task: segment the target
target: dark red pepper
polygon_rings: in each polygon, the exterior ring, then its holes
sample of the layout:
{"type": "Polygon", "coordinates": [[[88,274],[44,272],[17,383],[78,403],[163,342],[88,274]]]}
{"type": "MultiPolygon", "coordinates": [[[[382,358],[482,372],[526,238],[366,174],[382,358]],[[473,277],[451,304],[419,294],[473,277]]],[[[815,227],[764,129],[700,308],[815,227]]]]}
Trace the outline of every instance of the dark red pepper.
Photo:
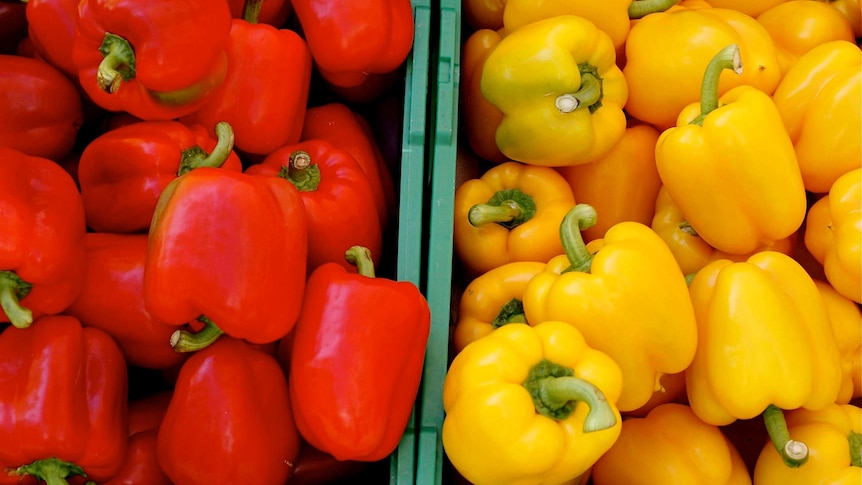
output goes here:
{"type": "Polygon", "coordinates": [[[118,472],[102,485],[173,485],[169,479],[162,470],[157,460],[156,451],[158,431],[172,396],[172,391],[162,391],[143,398],[135,399],[129,402],[129,447],[122,466],[118,472]]]}
{"type": "Polygon", "coordinates": [[[77,82],[77,70],[72,60],[72,47],[77,24],[77,0],[28,0],[26,4],[26,16],[28,23],[28,36],[31,43],[38,56],[61,71],[68,77],[77,82]]]}

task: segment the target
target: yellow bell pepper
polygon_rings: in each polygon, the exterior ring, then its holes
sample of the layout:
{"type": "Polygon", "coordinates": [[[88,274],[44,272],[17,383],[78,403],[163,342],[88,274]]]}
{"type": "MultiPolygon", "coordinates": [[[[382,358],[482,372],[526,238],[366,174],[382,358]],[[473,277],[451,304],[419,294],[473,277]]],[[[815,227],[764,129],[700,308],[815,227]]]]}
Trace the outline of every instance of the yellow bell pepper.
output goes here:
{"type": "Polygon", "coordinates": [[[461,351],[467,344],[490,333],[501,326],[513,323],[526,323],[522,301],[524,288],[530,279],[544,269],[545,263],[521,261],[507,263],[492,269],[470,281],[464,289],[460,297],[457,316],[453,330],[453,345],[456,353],[461,351]]]}
{"type": "Polygon", "coordinates": [[[720,428],[703,422],[684,404],[669,403],[658,406],[642,418],[631,418],[623,421],[621,433],[614,445],[595,464],[592,471],[593,485],[644,485],[667,484],[728,485],[751,485],[751,479],[741,455],[734,445],[725,437],[720,428]]]}
{"type": "Polygon", "coordinates": [[[826,279],[839,293],[858,303],[862,303],[862,168],[858,168],[843,175],[836,180],[828,193],[816,201],[810,208],[807,214],[804,237],[805,246],[813,257],[822,265],[826,279]]]}
{"type": "MultiPolygon", "coordinates": [[[[862,84],[862,52],[856,43],[840,40],[820,44],[802,55],[785,75],[773,94],[773,99],[793,143],[805,188],[814,193],[826,193],[839,176],[862,165],[862,84]]],[[[804,1],[815,5],[828,6],[818,2],[804,1]]]]}
{"type": "Polygon", "coordinates": [[[862,410],[858,406],[847,404],[833,404],[821,410],[815,411],[800,409],[786,413],[786,423],[790,434],[806,444],[809,450],[809,460],[801,467],[788,467],[780,455],[771,443],[766,444],[757,459],[753,473],[753,485],[857,485],[862,483],[862,453],[859,446],[862,441],[862,410]]]}
{"type": "Polygon", "coordinates": [[[837,292],[829,283],[821,280],[814,280],[826,306],[830,319],[831,326],[836,339],[841,357],[843,374],[842,384],[836,402],[842,404],[848,403],[855,398],[862,397],[862,369],[859,364],[862,359],[862,310],[856,303],[837,292]]]}
{"type": "Polygon", "coordinates": [[[751,86],[737,86],[718,98],[717,84],[720,73],[725,69],[741,70],[738,46],[730,44],[713,57],[703,77],[703,92],[700,103],[692,103],[680,112],[676,126],[663,131],[656,144],[656,164],[663,184],[688,223],[707,244],[721,251],[733,254],[747,254],[791,236],[798,230],[804,220],[807,207],[806,193],[792,143],[774,103],[767,94],[751,86]]]}
{"type": "Polygon", "coordinates": [[[503,35],[501,30],[481,29],[472,33],[463,43],[461,56],[460,103],[460,112],[462,116],[462,129],[469,146],[480,158],[495,163],[502,163],[509,160],[500,151],[496,144],[495,135],[496,129],[503,117],[503,113],[483,97],[480,86],[481,74],[485,61],[490,53],[502,39],[503,35]]]}
{"type": "Polygon", "coordinates": [[[824,302],[810,276],[792,257],[773,251],[765,251],[754,254],[744,262],[720,260],[708,264],[694,275],[689,288],[697,319],[698,333],[697,353],[686,372],[686,387],[689,403],[696,414],[707,423],[719,426],[761,415],[770,404],[789,411],[800,407],[818,409],[836,401],[843,376],[839,351],[824,302]]]}
{"type": "Polygon", "coordinates": [[[514,261],[531,261],[546,262],[562,251],[562,246],[556,234],[563,217],[576,204],[570,187],[562,175],[549,167],[533,166],[511,161],[491,167],[480,178],[467,180],[455,190],[453,240],[454,252],[469,277],[474,277],[503,264],[514,261]]]}
{"type": "Polygon", "coordinates": [[[743,13],[751,17],[756,17],[767,10],[788,0],[709,0],[709,2],[713,7],[717,8],[732,9],[743,13]]]}
{"type": "Polygon", "coordinates": [[[443,406],[446,414],[442,426],[442,445],[454,468],[465,478],[475,485],[540,484],[559,484],[576,478],[587,472],[597,459],[610,448],[621,432],[621,416],[614,404],[622,387],[622,378],[619,368],[609,356],[588,346],[576,328],[562,322],[547,321],[534,325],[507,325],[469,344],[454,358],[443,382],[443,406]]]}
{"type": "Polygon", "coordinates": [[[775,44],[781,72],[786,73],[796,60],[814,47],[829,41],[843,40],[851,43],[855,41],[853,30],[847,18],[838,10],[823,2],[807,0],[787,0],[773,6],[756,16],[756,20],[766,28],[775,44]]]}
{"type": "Polygon", "coordinates": [[[858,0],[820,0],[835,8],[845,16],[849,21],[854,32],[854,36],[858,38],[862,37],[862,3],[858,0]]]}
{"type": "Polygon", "coordinates": [[[623,69],[629,91],[626,111],[635,118],[654,125],[661,130],[673,127],[679,113],[687,106],[701,99],[700,87],[704,72],[716,52],[730,44],[739,45],[742,64],[748,67],[739,76],[724,72],[716,89],[720,96],[735,86],[747,85],[771,95],[781,78],[775,46],[766,29],[753,18],[732,9],[714,8],[672,8],[665,12],[651,14],[637,21],[632,27],[626,42],[626,62],[623,69]]]}
{"type": "Polygon", "coordinates": [[[463,0],[462,5],[463,14],[466,24],[474,30],[487,29],[497,30],[503,27],[503,14],[506,4],[506,0],[463,0]]]}
{"type": "Polygon", "coordinates": [[[590,163],[557,168],[571,186],[575,200],[592,205],[599,215],[595,225],[582,232],[583,238],[588,241],[602,237],[609,228],[619,222],[634,221],[649,225],[655,211],[654,204],[661,182],[655,165],[654,148],[660,132],[653,127],[633,120],[619,141],[606,155],[590,163]]]}
{"type": "Polygon", "coordinates": [[[646,225],[629,221],[616,224],[602,237],[589,243],[597,247],[594,254],[590,253],[579,232],[595,223],[597,213],[590,205],[578,204],[568,213],[560,226],[560,236],[565,252],[549,261],[545,271],[533,277],[524,290],[523,305],[528,322],[559,320],[568,322],[581,332],[589,345],[611,356],[622,369],[625,385],[617,405],[621,411],[635,410],[646,404],[661,387],[662,375],[683,372],[692,360],[697,342],[696,323],[685,280],[666,244],[646,225]]]}
{"type": "Polygon", "coordinates": [[[552,166],[573,165],[593,161],[606,154],[622,136],[626,126],[626,116],[622,109],[627,99],[626,80],[617,65],[613,43],[608,35],[600,30],[590,21],[574,15],[560,15],[532,23],[507,33],[486,58],[481,77],[481,91],[486,99],[502,111],[503,118],[496,131],[495,140],[500,151],[511,159],[535,165],[552,166]]]}
{"type": "Polygon", "coordinates": [[[743,261],[755,252],[770,250],[778,251],[791,256],[795,251],[797,232],[786,238],[769,245],[763,246],[748,254],[739,255],[727,253],[714,248],[701,238],[687,222],[679,209],[670,196],[666,188],[662,186],[655,200],[654,216],[651,222],[652,229],[663,239],[670,249],[684,274],[689,275],[697,271],[710,262],[721,259],[728,259],[734,261],[743,261]]]}

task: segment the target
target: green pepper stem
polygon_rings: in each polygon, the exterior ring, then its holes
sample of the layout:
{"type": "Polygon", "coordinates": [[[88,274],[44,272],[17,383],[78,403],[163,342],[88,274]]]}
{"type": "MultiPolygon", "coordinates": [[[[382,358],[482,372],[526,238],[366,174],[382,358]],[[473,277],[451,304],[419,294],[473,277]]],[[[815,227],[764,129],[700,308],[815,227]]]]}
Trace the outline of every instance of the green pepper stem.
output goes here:
{"type": "Polygon", "coordinates": [[[178,352],[190,352],[200,350],[215,342],[220,336],[224,334],[224,331],[208,318],[204,316],[201,316],[197,319],[205,325],[200,331],[193,333],[183,329],[178,330],[173,333],[170,338],[170,343],[174,350],[178,352]]]}
{"type": "Polygon", "coordinates": [[[679,2],[679,0],[633,0],[628,8],[628,14],[630,19],[640,19],[651,13],[663,12],[679,2]]]}
{"type": "Polygon", "coordinates": [[[851,459],[851,465],[857,467],[862,467],[862,434],[853,431],[852,430],[848,436],[848,441],[851,459]]]}
{"type": "Polygon", "coordinates": [[[300,191],[314,191],[318,189],[321,178],[320,170],[318,164],[313,164],[310,154],[302,150],[298,150],[291,153],[287,164],[282,166],[279,172],[278,176],[289,181],[300,191]]]}
{"type": "Polygon", "coordinates": [[[695,237],[699,237],[699,235],[692,225],[687,221],[681,221],[678,226],[681,231],[688,235],[695,237]]]}
{"type": "Polygon", "coordinates": [[[242,15],[242,19],[246,21],[251,24],[257,24],[263,1],[264,0],[245,0],[242,15]]]}
{"type": "Polygon", "coordinates": [[[564,272],[576,271],[589,273],[593,256],[587,249],[581,231],[592,227],[597,222],[597,213],[591,205],[580,203],[574,206],[564,217],[561,223],[559,232],[562,244],[570,265],[564,272]]]}
{"type": "Polygon", "coordinates": [[[700,109],[700,113],[690,124],[702,125],[704,119],[709,113],[718,108],[718,100],[719,96],[718,91],[720,75],[723,70],[730,69],[737,74],[741,74],[743,68],[739,48],[737,44],[732,44],[725,47],[716,54],[710,61],[706,68],[701,87],[700,109]]]}
{"type": "Polygon", "coordinates": [[[235,138],[234,131],[229,123],[222,121],[216,124],[214,128],[214,132],[216,136],[217,143],[212,152],[208,154],[200,147],[196,146],[183,150],[177,176],[183,175],[196,168],[203,167],[208,167],[217,168],[222,166],[231,154],[234,146],[235,138]]]}
{"type": "Polygon", "coordinates": [[[99,49],[104,57],[98,66],[97,77],[98,87],[110,94],[116,92],[122,82],[127,82],[136,77],[136,63],[134,51],[127,40],[115,34],[106,32],[99,49]]]}
{"type": "Polygon", "coordinates": [[[86,475],[80,466],[51,457],[35,461],[29,464],[18,467],[13,473],[16,475],[29,475],[37,479],[43,481],[48,485],[68,485],[67,477],[74,476],[81,476],[86,478],[86,475]]]}
{"type": "Polygon", "coordinates": [[[583,423],[583,429],[585,433],[604,430],[613,427],[616,423],[616,415],[601,390],[591,383],[582,379],[572,376],[564,377],[545,377],[540,382],[540,397],[545,404],[550,407],[559,407],[570,401],[584,402],[589,406],[589,411],[583,423]]]}
{"type": "Polygon", "coordinates": [[[525,312],[523,306],[523,302],[517,298],[513,298],[502,306],[500,310],[491,323],[492,328],[497,328],[512,323],[527,323],[525,312]]]}
{"type": "Polygon", "coordinates": [[[512,229],[528,221],[535,215],[536,207],[533,197],[516,188],[497,191],[486,203],[473,205],[468,212],[468,221],[472,226],[477,227],[491,223],[496,223],[508,229],[512,229]]]}
{"type": "Polygon", "coordinates": [[[32,287],[30,283],[26,282],[13,272],[9,271],[0,271],[0,306],[3,310],[10,323],[17,328],[27,328],[33,323],[33,316],[31,310],[22,306],[20,302],[29,292],[32,287]]]}
{"type": "Polygon", "coordinates": [[[365,247],[356,245],[350,247],[345,253],[345,258],[347,262],[355,266],[356,266],[358,274],[371,278],[375,278],[375,268],[370,250],[365,247]]]}
{"type": "Polygon", "coordinates": [[[762,413],[766,429],[771,440],[777,451],[782,458],[786,466],[793,468],[801,467],[808,459],[808,448],[805,443],[791,439],[786,421],[783,412],[784,411],[771,403],[762,413]]]}

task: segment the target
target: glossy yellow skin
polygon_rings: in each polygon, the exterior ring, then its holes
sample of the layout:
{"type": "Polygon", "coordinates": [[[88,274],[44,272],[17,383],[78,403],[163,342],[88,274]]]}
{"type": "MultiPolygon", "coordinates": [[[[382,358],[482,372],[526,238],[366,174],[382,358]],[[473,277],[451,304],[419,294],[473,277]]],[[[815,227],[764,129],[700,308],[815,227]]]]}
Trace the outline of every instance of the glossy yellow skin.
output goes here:
{"type": "Polygon", "coordinates": [[[453,332],[453,343],[456,353],[461,351],[466,345],[494,331],[493,322],[500,312],[502,307],[514,299],[521,300],[527,283],[534,276],[544,270],[545,263],[524,261],[507,263],[492,269],[469,282],[460,297],[457,317],[453,332]]]}
{"type": "Polygon", "coordinates": [[[796,232],[804,220],[807,207],[806,193],[791,139],[784,127],[778,111],[770,97],[761,91],[750,86],[737,86],[720,97],[718,108],[708,113],[701,126],[688,123],[700,114],[700,103],[692,103],[680,113],[676,127],[663,131],[656,145],[656,164],[664,186],[684,217],[706,243],[718,250],[732,254],[749,254],[762,247],[768,247],[796,232]]]}
{"type": "Polygon", "coordinates": [[[534,261],[545,262],[563,251],[558,234],[560,223],[565,215],[575,204],[571,188],[563,177],[552,168],[529,165],[510,161],[492,167],[479,177],[467,180],[456,189],[454,196],[454,211],[453,244],[456,255],[467,273],[476,276],[503,264],[514,261],[534,261]],[[471,225],[468,219],[469,210],[473,205],[485,203],[498,191],[515,188],[532,197],[537,210],[533,218],[511,229],[495,223],[484,224],[477,227],[471,225]]]}
{"type": "Polygon", "coordinates": [[[732,9],[714,8],[671,8],[667,12],[651,14],[637,21],[632,27],[626,42],[626,63],[623,70],[628,84],[629,94],[626,110],[633,117],[652,124],[662,130],[673,127],[680,112],[689,104],[700,102],[701,86],[705,68],[714,55],[727,45],[738,44],[744,68],[741,76],[727,71],[720,75],[719,96],[736,86],[749,85],[771,95],[782,77],[774,44],[766,29],[753,18],[732,9]]]}
{"type": "Polygon", "coordinates": [[[709,0],[709,3],[716,8],[723,8],[736,10],[752,17],[756,17],[763,12],[780,4],[788,0],[709,0]]]}
{"type": "Polygon", "coordinates": [[[544,359],[574,369],[574,375],[590,382],[601,390],[612,407],[618,399],[622,386],[622,376],[618,366],[605,354],[587,346],[582,336],[571,326],[564,322],[541,322],[534,327],[526,325],[506,325],[466,346],[454,359],[444,380],[443,404],[446,415],[442,428],[442,441],[445,452],[454,466],[467,480],[476,485],[541,484],[558,484],[572,480],[588,471],[599,457],[610,448],[621,432],[621,417],[614,406],[617,424],[605,430],[583,433],[583,421],[589,407],[581,402],[567,419],[558,421],[537,413],[530,395],[522,384],[532,366],[544,359]]]}
{"type": "Polygon", "coordinates": [[[593,485],[643,485],[666,484],[731,485],[751,485],[751,479],[740,454],[718,427],[704,423],[684,404],[668,403],[657,406],[644,417],[624,420],[619,438],[613,447],[598,460],[592,471],[593,485]]]}
{"type": "MultiPolygon", "coordinates": [[[[854,42],[835,40],[818,45],[799,57],[793,66],[785,75],[773,94],[773,99],[793,143],[805,188],[813,193],[826,193],[839,176],[862,165],[862,52],[854,42]]],[[[825,3],[806,1],[828,7],[825,3]]]]}
{"type": "MultiPolygon", "coordinates": [[[[679,225],[685,221],[684,216],[670,197],[667,191],[663,186],[659,191],[655,204],[655,215],[652,220],[651,227],[665,242],[670,249],[684,274],[688,275],[697,271],[710,262],[721,259],[728,259],[734,261],[743,261],[753,254],[736,255],[720,251],[711,246],[698,236],[684,231],[679,225]]],[[[759,248],[754,251],[771,250],[778,251],[789,255],[793,254],[796,242],[796,232],[789,237],[776,242],[772,245],[759,248]]]]}
{"type": "Polygon", "coordinates": [[[858,0],[826,0],[827,3],[847,17],[853,29],[855,37],[862,37],[862,3],[858,0]]]}
{"type": "Polygon", "coordinates": [[[617,406],[622,411],[636,410],[648,402],[659,388],[662,375],[681,372],[688,366],[694,355],[697,342],[696,324],[684,277],[666,244],[648,226],[627,220],[614,226],[601,239],[593,240],[590,245],[598,248],[589,273],[573,271],[560,274],[570,263],[564,254],[550,260],[545,271],[535,276],[526,286],[523,303],[528,322],[540,322],[546,320],[560,320],[568,322],[582,333],[589,345],[611,356],[622,369],[625,384],[617,406]]]}
{"type": "Polygon", "coordinates": [[[822,265],[828,282],[841,294],[858,303],[862,303],[862,167],[848,172],[837,179],[828,193],[816,201],[808,211],[804,237],[805,246],[814,258],[822,265]]]}
{"type": "Polygon", "coordinates": [[[825,303],[841,357],[843,376],[842,383],[836,403],[844,404],[849,403],[851,399],[862,396],[862,369],[859,364],[862,359],[862,310],[856,303],[837,292],[829,283],[819,280],[814,281],[825,303]]]}
{"type": "Polygon", "coordinates": [[[704,421],[717,426],[729,424],[736,420],[755,418],[771,403],[782,409],[810,408],[818,409],[836,401],[842,381],[842,369],[839,352],[824,302],[813,281],[804,268],[789,256],[773,251],[756,253],[744,262],[714,261],[699,271],[690,283],[691,300],[697,316],[698,334],[697,352],[686,374],[686,390],[692,410],[704,421]]]}
{"type": "Polygon", "coordinates": [[[799,57],[818,45],[829,41],[842,40],[851,43],[855,42],[853,30],[847,18],[840,12],[825,2],[808,0],[788,0],[777,4],[756,16],[757,21],[767,29],[775,44],[782,73],[786,73],[799,57]]]}
{"type": "Polygon", "coordinates": [[[794,439],[804,442],[809,448],[809,459],[803,466],[796,468],[786,467],[771,442],[765,445],[756,462],[753,477],[753,485],[857,485],[862,483],[862,468],[851,465],[847,437],[851,431],[862,432],[862,409],[854,405],[847,404],[841,405],[833,404],[819,411],[812,411],[801,409],[785,413],[790,435],[794,439]]]}
{"type": "Polygon", "coordinates": [[[482,71],[481,88],[484,97],[503,112],[503,118],[497,129],[495,138],[500,151],[512,160],[543,166],[564,166],[590,162],[606,154],[622,136],[626,127],[626,117],[622,109],[627,100],[628,92],[625,78],[616,64],[614,45],[609,36],[588,20],[575,15],[559,15],[529,24],[507,34],[487,57],[482,71]],[[565,114],[556,107],[557,96],[576,93],[581,89],[582,79],[579,64],[587,64],[596,68],[602,83],[601,107],[592,112],[585,104],[565,114]]]}

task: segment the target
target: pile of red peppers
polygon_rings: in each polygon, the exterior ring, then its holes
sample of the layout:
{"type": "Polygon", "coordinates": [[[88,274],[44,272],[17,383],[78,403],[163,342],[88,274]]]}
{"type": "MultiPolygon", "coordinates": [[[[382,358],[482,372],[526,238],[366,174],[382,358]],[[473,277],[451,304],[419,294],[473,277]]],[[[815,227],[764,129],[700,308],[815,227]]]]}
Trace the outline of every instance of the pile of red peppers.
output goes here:
{"type": "Polygon", "coordinates": [[[393,277],[400,154],[401,82],[415,32],[410,0],[171,0],[15,0],[0,3],[0,307],[0,484],[301,484],[388,476],[387,457],[396,449],[407,426],[419,387],[430,322],[429,304],[416,284],[393,277]]]}

